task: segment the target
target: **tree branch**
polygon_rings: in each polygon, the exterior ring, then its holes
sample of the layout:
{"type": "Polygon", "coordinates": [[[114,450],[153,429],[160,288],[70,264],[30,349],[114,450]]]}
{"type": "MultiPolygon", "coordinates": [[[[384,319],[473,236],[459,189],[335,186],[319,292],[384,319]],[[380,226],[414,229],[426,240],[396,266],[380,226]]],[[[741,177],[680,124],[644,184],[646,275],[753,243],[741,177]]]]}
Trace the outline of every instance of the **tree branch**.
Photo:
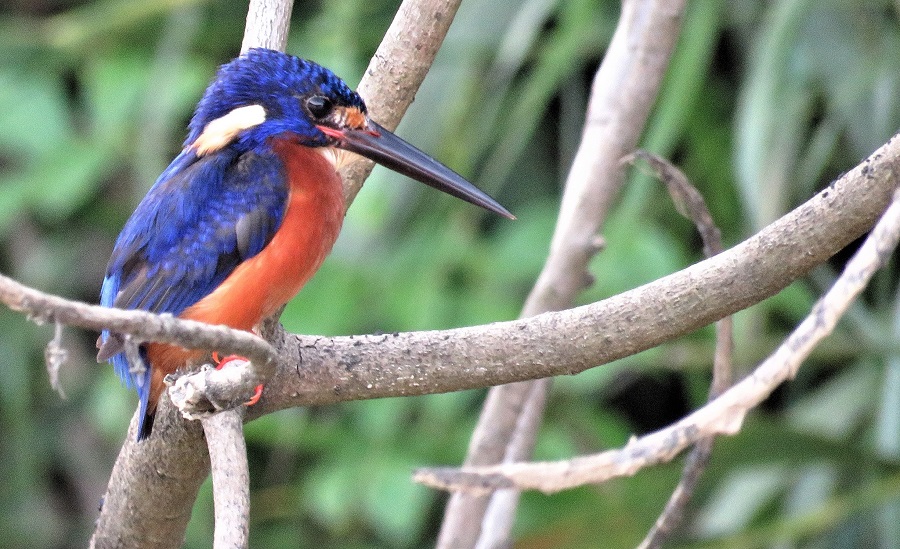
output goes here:
{"type": "Polygon", "coordinates": [[[854,257],[848,263],[842,275],[813,308],[810,314],[792,333],[782,345],[749,376],[703,407],[673,425],[632,441],[625,448],[558,462],[505,464],[478,468],[420,470],[415,479],[434,487],[458,490],[471,490],[478,493],[495,489],[537,489],[547,493],[603,481],[619,476],[632,476],[645,467],[671,460],[684,449],[700,440],[720,434],[733,434],[739,431],[746,414],[765,399],[781,383],[794,377],[802,362],[817,344],[832,331],[840,318],[878,269],[887,262],[900,239],[900,190],[894,194],[893,202],[854,257]]]}
{"type": "Polygon", "coordinates": [[[248,412],[249,418],[278,409],[348,400],[454,391],[579,372],[645,350],[714,322],[777,293],[867,231],[885,209],[900,178],[900,140],[896,136],[866,160],[799,207],[744,242],[712,258],[658,280],[591,305],[515,321],[451,330],[332,338],[288,335],[278,349],[286,367],[280,367],[261,401],[248,412]]]}
{"type": "Polygon", "coordinates": [[[98,331],[111,327],[140,341],[152,341],[175,344],[191,349],[215,349],[228,353],[242,354],[252,361],[271,366],[277,359],[276,351],[268,342],[250,333],[221,326],[214,326],[201,322],[179,319],[167,314],[160,315],[138,310],[115,309],[73,301],[41,292],[23,285],[8,277],[0,274],[0,301],[13,310],[26,314],[29,319],[38,324],[44,324],[50,322],[81,327],[98,331]]]}

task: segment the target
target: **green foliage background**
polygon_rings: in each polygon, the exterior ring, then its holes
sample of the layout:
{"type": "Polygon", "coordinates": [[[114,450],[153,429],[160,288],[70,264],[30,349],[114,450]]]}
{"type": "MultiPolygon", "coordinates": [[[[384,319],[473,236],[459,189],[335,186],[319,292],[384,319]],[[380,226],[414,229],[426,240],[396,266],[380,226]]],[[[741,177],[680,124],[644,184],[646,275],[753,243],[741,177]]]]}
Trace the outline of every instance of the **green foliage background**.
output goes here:
{"type": "MultiPolygon", "coordinates": [[[[488,189],[520,217],[516,223],[500,220],[378,169],[352,207],[339,243],[322,270],[285,312],[283,322],[292,331],[329,335],[446,328],[514,318],[545,257],[566,169],[578,142],[590,80],[616,25],[618,2],[580,0],[467,0],[400,133],[488,189]]],[[[179,147],[192,107],[216,69],[239,50],[246,8],[243,2],[188,0],[12,0],[0,6],[0,269],[31,286],[94,303],[114,238],[137,202],[179,147]]],[[[806,198],[881,144],[900,127],[900,4],[886,0],[806,0],[725,2],[693,0],[680,43],[643,145],[674,159],[704,193],[729,245],[738,242],[806,198]]],[[[742,433],[719,443],[676,547],[900,547],[900,309],[894,295],[897,267],[891,265],[797,377],[750,417],[742,433]]],[[[247,425],[252,477],[252,546],[257,547],[421,547],[433,543],[445,498],[409,482],[412,467],[461,462],[483,391],[286,411],[247,425]]],[[[95,334],[66,330],[69,359],[61,376],[67,399],[49,389],[42,351],[52,332],[2,308],[0,325],[0,547],[68,548],[86,545],[111,466],[134,409],[136,398],[92,358],[95,334]]],[[[705,400],[713,332],[707,329],[672,344],[556,383],[536,453],[547,460],[622,445],[629,436],[670,422],[705,400]]],[[[551,496],[525,494],[516,528],[517,548],[632,547],[649,528],[677,480],[678,463],[624,479],[551,496]]],[[[698,239],[656,183],[638,174],[629,183],[604,232],[609,246],[591,265],[597,282],[581,299],[587,303],[665,275],[700,259],[698,239]]],[[[288,51],[326,64],[352,83],[357,82],[396,9],[396,1],[333,0],[297,3],[288,51]]],[[[840,266],[840,259],[737,318],[737,365],[744,372],[768,353],[801,318],[840,266]]],[[[207,485],[197,502],[185,547],[209,547],[212,534],[211,494],[207,485]]]]}

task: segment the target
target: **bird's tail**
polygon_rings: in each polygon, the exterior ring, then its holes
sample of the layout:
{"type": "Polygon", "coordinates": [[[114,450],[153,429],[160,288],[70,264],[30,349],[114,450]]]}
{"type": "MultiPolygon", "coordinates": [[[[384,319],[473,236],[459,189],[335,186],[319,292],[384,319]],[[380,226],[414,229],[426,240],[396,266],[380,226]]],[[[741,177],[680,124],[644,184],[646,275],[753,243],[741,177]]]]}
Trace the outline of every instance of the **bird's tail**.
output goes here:
{"type": "MultiPolygon", "coordinates": [[[[148,404],[150,392],[149,388],[150,380],[150,367],[146,368],[145,382],[147,385],[147,389],[143,391],[139,391],[140,395],[140,404],[139,408],[140,418],[140,422],[136,440],[139,442],[149,437],[152,431],[156,413],[156,409],[148,410],[148,404]]],[[[146,365],[146,359],[142,356],[144,360],[146,365]]]]}

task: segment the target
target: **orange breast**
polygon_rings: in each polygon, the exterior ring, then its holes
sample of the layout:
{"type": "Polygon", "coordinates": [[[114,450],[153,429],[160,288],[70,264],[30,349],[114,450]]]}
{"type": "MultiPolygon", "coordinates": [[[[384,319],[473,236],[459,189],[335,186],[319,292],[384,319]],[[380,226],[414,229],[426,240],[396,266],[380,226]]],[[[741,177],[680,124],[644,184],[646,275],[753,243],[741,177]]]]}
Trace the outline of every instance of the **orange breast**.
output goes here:
{"type": "Polygon", "coordinates": [[[314,149],[278,140],[273,148],[284,162],[290,185],[289,201],[283,222],[271,241],[259,254],[239,265],[231,275],[212,293],[182,313],[180,317],[216,324],[222,324],[249,331],[261,320],[270,315],[292,298],[316,271],[330,251],[338,235],[344,215],[344,202],[340,179],[333,167],[323,155],[314,149]]]}
{"type": "MultiPolygon", "coordinates": [[[[288,205],[281,225],[270,242],[259,254],[240,264],[216,290],[183,312],[179,317],[215,324],[222,324],[244,330],[251,330],[263,319],[269,316],[294,297],[319,267],[331,249],[338,235],[344,215],[344,200],[340,179],[331,163],[319,151],[283,140],[273,142],[275,151],[284,162],[290,186],[288,205]]],[[[162,390],[162,377],[189,362],[197,360],[205,354],[167,345],[151,344],[146,351],[154,370],[151,395],[157,387],[162,390]]]]}

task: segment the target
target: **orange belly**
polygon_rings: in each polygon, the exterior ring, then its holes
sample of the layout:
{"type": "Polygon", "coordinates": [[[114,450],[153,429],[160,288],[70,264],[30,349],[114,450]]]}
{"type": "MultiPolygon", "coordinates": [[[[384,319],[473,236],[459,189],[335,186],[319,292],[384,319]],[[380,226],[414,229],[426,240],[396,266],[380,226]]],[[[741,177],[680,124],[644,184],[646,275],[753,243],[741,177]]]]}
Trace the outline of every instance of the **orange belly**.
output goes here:
{"type": "MultiPolygon", "coordinates": [[[[332,164],[318,151],[278,139],[272,146],[284,163],[290,186],[288,205],[281,225],[268,245],[257,255],[240,264],[216,290],[182,312],[180,318],[202,321],[211,324],[222,324],[238,329],[249,331],[294,297],[319,267],[331,249],[339,233],[345,210],[341,181],[332,164]]],[[[180,347],[162,344],[148,344],[147,353],[152,369],[149,409],[153,409],[164,386],[163,376],[208,356],[208,352],[187,350],[180,347]]]]}

